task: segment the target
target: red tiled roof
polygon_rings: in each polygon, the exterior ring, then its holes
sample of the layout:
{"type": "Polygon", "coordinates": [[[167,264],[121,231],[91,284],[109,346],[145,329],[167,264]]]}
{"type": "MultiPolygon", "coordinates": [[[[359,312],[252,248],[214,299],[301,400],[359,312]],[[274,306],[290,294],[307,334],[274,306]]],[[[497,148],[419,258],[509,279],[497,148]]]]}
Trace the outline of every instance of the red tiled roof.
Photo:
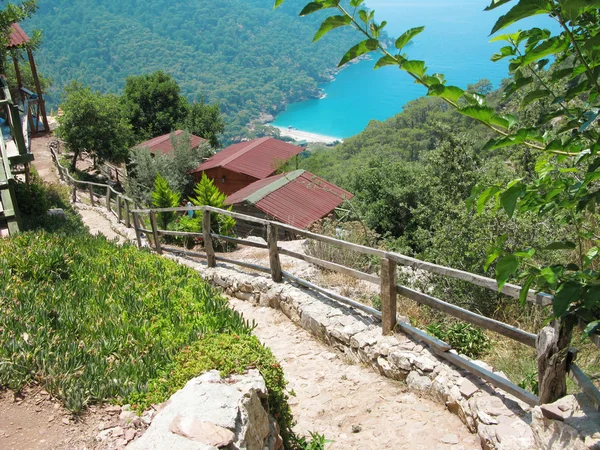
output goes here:
{"type": "MultiPolygon", "coordinates": [[[[148,148],[150,152],[154,154],[159,153],[166,154],[170,153],[174,150],[170,140],[171,133],[163,135],[154,138],[137,145],[136,144],[136,148],[148,148]]],[[[207,142],[206,140],[200,137],[191,134],[191,142],[192,148],[196,148],[203,142],[207,142]]],[[[173,133],[176,137],[183,133],[183,130],[178,130],[173,133]]]]}
{"type": "Polygon", "coordinates": [[[257,181],[228,197],[226,201],[227,206],[244,202],[252,204],[263,212],[279,221],[301,228],[306,228],[311,224],[329,214],[345,200],[352,198],[352,194],[308,172],[300,170],[257,181]]]}
{"type": "Polygon", "coordinates": [[[303,148],[269,137],[263,138],[231,145],[214,155],[192,172],[198,173],[210,169],[218,167],[223,167],[234,172],[241,173],[260,179],[264,179],[276,171],[278,165],[303,151],[303,148]]]}
{"type": "Polygon", "coordinates": [[[29,43],[30,39],[18,23],[13,23],[11,26],[10,42],[7,46],[7,48],[14,48],[22,46],[24,44],[29,43]]]}

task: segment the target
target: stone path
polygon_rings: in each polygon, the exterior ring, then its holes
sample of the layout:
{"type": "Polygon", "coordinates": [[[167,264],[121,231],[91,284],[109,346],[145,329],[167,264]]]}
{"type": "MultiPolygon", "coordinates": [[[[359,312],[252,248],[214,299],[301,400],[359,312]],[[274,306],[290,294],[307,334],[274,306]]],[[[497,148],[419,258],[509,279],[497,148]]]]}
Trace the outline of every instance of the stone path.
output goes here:
{"type": "Polygon", "coordinates": [[[248,319],[257,321],[255,333],[264,344],[270,348],[281,363],[289,383],[289,388],[297,395],[289,400],[297,423],[296,431],[304,435],[311,431],[323,434],[334,442],[327,445],[326,449],[411,449],[481,449],[478,436],[470,433],[457,416],[453,415],[442,406],[408,391],[405,385],[378,375],[370,369],[346,362],[330,348],[314,339],[311,335],[293,323],[279,311],[264,307],[256,307],[246,302],[232,298],[229,303],[248,319]]]}

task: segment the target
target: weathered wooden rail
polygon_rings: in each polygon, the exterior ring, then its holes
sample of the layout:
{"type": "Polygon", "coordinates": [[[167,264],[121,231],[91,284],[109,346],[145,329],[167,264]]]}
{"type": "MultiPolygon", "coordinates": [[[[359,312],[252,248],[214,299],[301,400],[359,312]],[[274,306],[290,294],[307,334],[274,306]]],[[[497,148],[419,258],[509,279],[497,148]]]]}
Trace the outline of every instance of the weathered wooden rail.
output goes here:
{"type": "MultiPolygon", "coordinates": [[[[470,323],[499,334],[531,347],[536,347],[536,335],[499,321],[484,316],[401,285],[397,284],[397,265],[402,265],[461,280],[519,299],[522,287],[507,283],[499,292],[496,280],[467,272],[426,262],[399,254],[352,243],[319,234],[281,223],[207,206],[200,206],[153,209],[138,209],[134,201],[107,185],[73,179],[67,168],[61,166],[54,152],[51,152],[62,179],[73,186],[73,200],[76,200],[78,186],[83,190],[82,195],[88,195],[92,205],[103,203],[106,208],[114,214],[120,222],[135,229],[138,246],[142,246],[143,234],[157,253],[170,252],[206,259],[208,267],[216,267],[218,261],[269,274],[276,283],[286,280],[325,295],[334,300],[352,307],[381,320],[383,335],[399,330],[428,345],[436,355],[475,375],[531,405],[537,405],[540,398],[506,379],[485,369],[466,358],[451,352],[452,346],[398,319],[396,306],[397,294],[470,323]],[[382,307],[380,311],[298,277],[282,269],[280,259],[281,255],[303,260],[317,266],[361,279],[379,286],[382,307]],[[329,261],[287,250],[278,246],[278,233],[280,229],[307,238],[366,255],[378,257],[381,262],[379,275],[367,273],[329,261]],[[230,236],[224,236],[211,231],[211,213],[227,215],[235,219],[261,225],[266,229],[267,244],[230,236]],[[231,259],[215,254],[213,239],[269,250],[269,267],[231,259]],[[202,231],[194,233],[158,229],[156,215],[162,212],[177,212],[183,214],[194,211],[202,214],[202,231]],[[161,244],[161,236],[200,238],[203,242],[204,253],[161,244]],[[104,194],[99,196],[95,189],[104,194]]],[[[575,363],[570,366],[571,377],[597,406],[600,410],[600,392],[575,363]]],[[[542,306],[551,305],[553,296],[528,290],[527,301],[533,304],[542,306]]],[[[598,338],[593,341],[598,345],[598,338]]]]}
{"type": "MultiPolygon", "coordinates": [[[[429,345],[437,355],[513,395],[531,405],[538,404],[539,398],[502,377],[479,366],[468,359],[449,351],[450,345],[398,319],[396,304],[397,295],[401,295],[422,304],[483,328],[487,329],[534,348],[536,347],[536,335],[499,321],[481,315],[401,285],[397,284],[397,265],[400,264],[469,282],[499,292],[496,280],[482,276],[422,261],[395,253],[360,245],[321,235],[278,222],[271,221],[211,207],[204,206],[133,210],[134,224],[141,224],[141,215],[147,215],[150,220],[150,228],[140,227],[135,232],[146,234],[158,253],[169,251],[205,258],[209,267],[214,267],[220,261],[271,274],[273,281],[280,282],[285,279],[309,289],[319,292],[333,299],[369,314],[381,320],[383,333],[388,334],[397,329],[429,345]],[[282,270],[280,260],[281,255],[297,258],[328,270],[339,272],[380,286],[382,312],[336,293],[282,270]],[[379,257],[381,261],[380,275],[370,274],[329,261],[287,250],[276,245],[279,228],[297,235],[364,254],[379,257]],[[241,220],[264,226],[266,230],[267,244],[216,234],[211,231],[211,213],[222,214],[241,220]],[[269,253],[269,267],[228,259],[215,254],[213,243],[214,238],[238,244],[267,249],[269,253]],[[202,232],[193,233],[179,232],[158,229],[156,225],[156,213],[173,212],[186,213],[190,211],[202,212],[202,232]],[[160,242],[160,236],[170,236],[203,238],[205,253],[161,246],[160,242]]],[[[600,392],[576,365],[571,364],[572,378],[594,402],[600,407],[600,392]]],[[[543,306],[551,304],[553,296],[529,290],[527,297],[528,302],[543,306]]],[[[520,295],[521,287],[507,283],[500,292],[517,299],[520,295]]]]}

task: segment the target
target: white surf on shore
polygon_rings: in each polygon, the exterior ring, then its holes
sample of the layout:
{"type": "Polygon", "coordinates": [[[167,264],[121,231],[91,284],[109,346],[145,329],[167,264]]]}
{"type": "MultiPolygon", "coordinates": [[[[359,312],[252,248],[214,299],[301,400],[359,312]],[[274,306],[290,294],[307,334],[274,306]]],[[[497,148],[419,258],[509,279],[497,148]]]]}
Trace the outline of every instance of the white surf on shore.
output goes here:
{"type": "Polygon", "coordinates": [[[322,135],[320,134],[303,131],[295,129],[285,128],[287,127],[274,126],[280,131],[280,135],[286,137],[290,137],[297,141],[304,141],[312,143],[319,143],[330,144],[336,142],[343,142],[343,139],[331,136],[322,135]]]}

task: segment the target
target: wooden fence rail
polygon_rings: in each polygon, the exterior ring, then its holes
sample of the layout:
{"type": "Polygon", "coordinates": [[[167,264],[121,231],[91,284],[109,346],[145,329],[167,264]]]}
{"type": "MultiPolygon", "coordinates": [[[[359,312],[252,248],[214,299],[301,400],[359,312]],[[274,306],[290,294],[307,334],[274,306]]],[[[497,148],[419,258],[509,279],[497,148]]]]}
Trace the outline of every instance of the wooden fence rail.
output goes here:
{"type": "MultiPolygon", "coordinates": [[[[270,274],[274,281],[279,282],[285,279],[304,287],[318,292],[332,299],[357,309],[381,320],[383,334],[389,334],[398,329],[430,346],[437,355],[513,395],[531,405],[539,404],[539,398],[504,378],[482,368],[465,357],[449,352],[451,348],[448,344],[398,319],[396,304],[397,295],[401,295],[423,305],[436,309],[459,319],[500,334],[521,343],[535,348],[537,336],[508,324],[489,318],[420,292],[397,284],[397,264],[405,265],[432,273],[457,279],[498,292],[496,280],[462,271],[429,263],[392,252],[372,248],[321,235],[281,223],[207,206],[185,207],[133,210],[134,220],[140,214],[150,215],[151,229],[136,226],[136,233],[145,233],[152,242],[157,252],[167,251],[205,258],[209,267],[215,267],[219,261],[270,274]],[[281,255],[303,260],[320,267],[355,277],[379,285],[382,308],[381,312],[282,270],[280,259],[281,255]],[[354,251],[361,254],[379,257],[381,261],[380,275],[366,273],[340,264],[281,248],[277,242],[279,229],[340,248],[354,251]],[[261,225],[266,228],[267,244],[247,240],[213,233],[211,227],[211,215],[216,213],[229,216],[235,219],[261,225]],[[176,232],[158,229],[154,217],[157,212],[186,212],[190,211],[202,212],[202,233],[176,232]],[[269,267],[234,260],[217,255],[214,248],[215,239],[238,244],[267,249],[269,254],[269,267]],[[160,235],[197,238],[202,238],[205,253],[160,246],[160,235]]],[[[600,407],[600,393],[593,383],[574,365],[571,370],[571,376],[587,395],[600,407]]],[[[527,299],[531,303],[544,306],[552,302],[552,295],[529,291],[527,299]]],[[[501,292],[510,297],[519,298],[521,287],[507,283],[501,292]]]]}
{"type": "MultiPolygon", "coordinates": [[[[190,206],[170,208],[139,209],[133,200],[105,184],[77,180],[71,176],[68,169],[61,166],[55,153],[50,149],[61,178],[73,187],[72,195],[75,202],[78,185],[88,191],[92,205],[99,203],[104,196],[104,205],[118,220],[135,229],[137,244],[142,247],[142,234],[160,255],[165,251],[207,259],[207,267],[215,267],[218,261],[269,274],[275,282],[287,280],[320,293],[334,300],[350,306],[381,320],[383,334],[393,333],[397,329],[429,345],[437,355],[515,396],[530,405],[538,404],[539,398],[507,380],[474,364],[468,359],[450,352],[450,345],[398,319],[396,305],[398,294],[467,322],[503,335],[528,346],[535,347],[536,335],[397,284],[397,265],[403,265],[438,275],[457,279],[501,293],[513,298],[520,298],[521,286],[506,283],[499,291],[496,280],[483,276],[434,264],[403,255],[348,242],[281,223],[207,206],[190,206]],[[379,285],[382,308],[381,312],[282,270],[280,259],[281,255],[303,260],[320,267],[348,275],[379,285]],[[293,234],[365,255],[379,257],[381,262],[380,275],[366,273],[340,264],[284,249],[278,246],[278,230],[284,230],[293,234]],[[267,237],[267,244],[213,233],[211,227],[211,214],[223,214],[235,219],[264,226],[267,237]],[[214,240],[267,249],[269,253],[269,267],[229,259],[216,254],[214,247],[214,240]],[[173,212],[188,213],[189,211],[202,212],[202,231],[194,233],[158,229],[156,213],[173,212]],[[161,236],[201,238],[204,246],[204,253],[161,245],[161,236]],[[103,195],[99,196],[94,192],[94,188],[102,189],[103,195]],[[149,219],[150,227],[146,226],[143,216],[149,219]]],[[[570,375],[600,410],[600,392],[575,364],[570,365],[570,375]]],[[[527,301],[537,305],[546,306],[552,303],[552,295],[528,290],[527,301]]],[[[600,336],[591,340],[600,347],[600,336]]]]}

